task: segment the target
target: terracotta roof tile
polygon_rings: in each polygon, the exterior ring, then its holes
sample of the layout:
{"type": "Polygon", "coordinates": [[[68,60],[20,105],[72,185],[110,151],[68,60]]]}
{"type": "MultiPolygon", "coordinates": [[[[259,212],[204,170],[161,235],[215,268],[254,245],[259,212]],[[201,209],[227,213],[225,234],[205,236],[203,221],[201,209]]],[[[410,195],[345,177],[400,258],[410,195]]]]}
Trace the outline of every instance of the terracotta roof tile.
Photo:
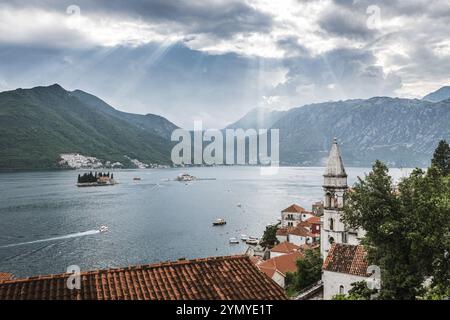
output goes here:
{"type": "Polygon", "coordinates": [[[297,268],[296,263],[297,259],[302,259],[305,255],[301,252],[298,251],[284,255],[278,256],[267,260],[257,265],[258,268],[265,273],[270,277],[277,271],[284,275],[288,272],[295,272],[297,268]]]}
{"type": "Polygon", "coordinates": [[[323,265],[323,270],[335,272],[346,273],[361,276],[369,276],[367,273],[368,264],[367,259],[367,254],[362,245],[356,245],[338,244],[334,243],[329,251],[326,259],[323,265]]]}
{"type": "Polygon", "coordinates": [[[288,242],[283,242],[273,247],[270,251],[273,252],[286,253],[290,253],[298,250],[300,247],[292,243],[288,242]]]}
{"type": "Polygon", "coordinates": [[[298,205],[294,204],[292,204],[292,205],[283,210],[282,211],[282,212],[293,213],[301,213],[307,211],[304,208],[298,205]]]}
{"type": "Polygon", "coordinates": [[[275,299],[286,299],[284,291],[256,267],[247,256],[228,256],[224,257],[213,257],[201,259],[180,261],[113,269],[89,271],[81,273],[81,289],[68,290],[66,283],[70,274],[63,274],[5,281],[0,283],[0,300],[12,299],[16,300],[27,299],[70,300],[74,299],[89,300],[166,300],[193,299],[197,300],[214,299],[229,299],[238,300],[247,299],[251,300],[258,299],[268,300],[275,299]]]}
{"type": "Polygon", "coordinates": [[[0,282],[8,280],[12,280],[13,279],[13,275],[10,273],[0,272],[0,282]]]}
{"type": "Polygon", "coordinates": [[[295,226],[297,227],[292,227],[288,228],[288,234],[290,234],[305,237],[317,237],[317,234],[314,234],[312,233],[307,229],[299,225],[295,226]]]}
{"type": "Polygon", "coordinates": [[[276,235],[279,236],[287,236],[288,234],[288,227],[282,227],[278,229],[277,228],[276,235]]]}
{"type": "Polygon", "coordinates": [[[321,217],[314,216],[310,218],[305,221],[311,224],[319,224],[321,223],[320,218],[321,217]]]}

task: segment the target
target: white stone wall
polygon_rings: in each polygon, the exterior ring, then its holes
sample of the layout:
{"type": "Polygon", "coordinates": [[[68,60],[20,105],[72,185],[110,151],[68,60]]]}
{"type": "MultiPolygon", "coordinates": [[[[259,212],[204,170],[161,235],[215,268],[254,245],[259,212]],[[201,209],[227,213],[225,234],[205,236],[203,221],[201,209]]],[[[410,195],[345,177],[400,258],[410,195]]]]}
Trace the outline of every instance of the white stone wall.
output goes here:
{"type": "Polygon", "coordinates": [[[281,243],[283,242],[287,242],[288,240],[287,236],[285,236],[277,235],[276,237],[279,242],[281,243]]]}
{"type": "Polygon", "coordinates": [[[365,277],[359,276],[343,273],[333,272],[324,270],[322,276],[322,280],[324,284],[324,291],[323,296],[324,300],[330,300],[334,296],[340,293],[340,287],[343,286],[343,293],[348,295],[348,291],[352,288],[351,284],[355,282],[362,281],[368,279],[365,277]]]}
{"type": "Polygon", "coordinates": [[[273,279],[280,287],[284,288],[285,286],[285,277],[280,273],[276,271],[272,277],[272,281],[273,279]]]}
{"type": "Polygon", "coordinates": [[[278,252],[274,252],[270,251],[270,256],[269,254],[270,259],[278,256],[284,255],[285,253],[278,252]]]}

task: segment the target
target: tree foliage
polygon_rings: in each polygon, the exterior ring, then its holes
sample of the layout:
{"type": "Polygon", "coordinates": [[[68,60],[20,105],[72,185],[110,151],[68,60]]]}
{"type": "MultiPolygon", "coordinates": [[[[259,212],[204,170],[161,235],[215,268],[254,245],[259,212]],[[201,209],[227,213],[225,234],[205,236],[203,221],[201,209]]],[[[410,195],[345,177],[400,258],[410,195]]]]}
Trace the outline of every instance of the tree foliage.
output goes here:
{"type": "Polygon", "coordinates": [[[441,140],[438,145],[438,146],[435,151],[433,156],[432,163],[435,167],[442,171],[443,175],[449,175],[450,173],[450,147],[448,143],[444,140],[441,140]]]}
{"type": "Polygon", "coordinates": [[[321,279],[322,265],[322,258],[320,257],[320,253],[318,249],[310,249],[305,251],[304,258],[297,260],[297,271],[294,273],[289,273],[286,277],[286,286],[293,288],[298,291],[300,291],[311,285],[315,283],[321,279]]]}
{"type": "MultiPolygon", "coordinates": [[[[382,285],[381,298],[392,299],[414,299],[424,293],[423,282],[432,277],[432,287],[444,290],[450,286],[450,194],[449,178],[445,176],[445,172],[434,164],[425,172],[420,169],[416,169],[399,183],[398,187],[394,187],[392,179],[389,175],[387,166],[377,160],[370,173],[363,179],[359,178],[352,191],[346,195],[346,204],[344,208],[343,220],[350,227],[362,228],[367,232],[363,243],[367,247],[369,263],[378,265],[381,269],[382,285]]],[[[447,154],[447,158],[443,163],[450,160],[447,154]]]]}
{"type": "Polygon", "coordinates": [[[276,238],[276,234],[278,227],[278,225],[273,225],[266,227],[266,229],[262,237],[261,245],[265,247],[273,247],[274,245],[279,243],[278,239],[276,238]]]}

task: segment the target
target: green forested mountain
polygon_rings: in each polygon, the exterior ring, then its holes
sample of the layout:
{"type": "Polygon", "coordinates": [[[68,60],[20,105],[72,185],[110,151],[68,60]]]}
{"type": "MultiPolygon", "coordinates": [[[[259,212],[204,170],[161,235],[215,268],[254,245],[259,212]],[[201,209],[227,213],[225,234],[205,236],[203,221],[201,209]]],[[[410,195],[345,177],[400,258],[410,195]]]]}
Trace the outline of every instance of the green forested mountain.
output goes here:
{"type": "Polygon", "coordinates": [[[121,112],[115,109],[96,97],[78,90],[73,92],[67,91],[60,86],[56,84],[48,87],[38,87],[30,89],[20,89],[0,93],[0,169],[24,169],[57,168],[60,153],[77,153],[96,157],[103,160],[118,161],[126,165],[130,163],[124,155],[148,163],[159,163],[166,164],[170,163],[170,134],[176,126],[164,118],[154,115],[139,115],[121,112]]]}

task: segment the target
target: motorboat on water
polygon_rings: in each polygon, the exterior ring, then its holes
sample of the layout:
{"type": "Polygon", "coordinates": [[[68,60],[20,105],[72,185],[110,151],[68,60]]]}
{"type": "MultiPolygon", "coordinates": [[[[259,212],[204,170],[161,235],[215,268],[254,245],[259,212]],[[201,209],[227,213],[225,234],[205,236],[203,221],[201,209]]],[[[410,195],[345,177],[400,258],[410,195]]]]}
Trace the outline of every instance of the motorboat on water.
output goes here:
{"type": "Polygon", "coordinates": [[[135,181],[139,181],[142,179],[139,177],[134,177],[133,180],[135,181]]]}
{"type": "Polygon", "coordinates": [[[248,236],[244,234],[241,234],[240,236],[241,240],[245,242],[248,238],[248,236]]]}
{"type": "Polygon", "coordinates": [[[233,237],[234,238],[230,238],[229,241],[230,244],[239,244],[239,240],[238,239],[233,237]]]}
{"type": "Polygon", "coordinates": [[[109,230],[107,226],[102,226],[99,228],[99,232],[102,233],[107,232],[109,230]]]}
{"type": "Polygon", "coordinates": [[[246,244],[253,245],[257,245],[259,243],[259,239],[255,237],[248,237],[247,241],[246,239],[246,244]]]}
{"type": "Polygon", "coordinates": [[[227,222],[223,219],[217,219],[214,223],[213,221],[213,226],[219,226],[227,224],[225,223],[227,222]]]}

